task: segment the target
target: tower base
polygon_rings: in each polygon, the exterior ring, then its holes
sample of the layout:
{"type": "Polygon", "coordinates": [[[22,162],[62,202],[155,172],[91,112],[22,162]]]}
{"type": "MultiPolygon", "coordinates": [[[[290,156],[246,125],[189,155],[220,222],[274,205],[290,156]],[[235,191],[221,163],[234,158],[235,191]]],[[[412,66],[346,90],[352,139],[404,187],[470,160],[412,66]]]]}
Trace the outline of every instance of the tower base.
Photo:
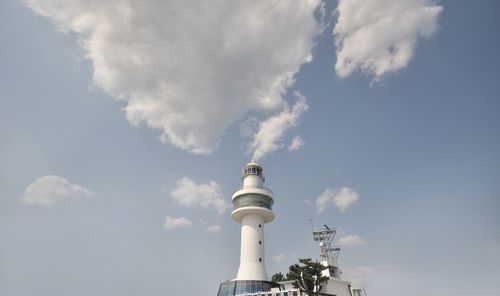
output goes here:
{"type": "Polygon", "coordinates": [[[227,281],[220,284],[219,290],[217,296],[233,296],[243,294],[247,294],[261,292],[269,292],[273,288],[279,288],[281,286],[277,283],[268,281],[244,280],[233,280],[231,281],[227,281]]]}

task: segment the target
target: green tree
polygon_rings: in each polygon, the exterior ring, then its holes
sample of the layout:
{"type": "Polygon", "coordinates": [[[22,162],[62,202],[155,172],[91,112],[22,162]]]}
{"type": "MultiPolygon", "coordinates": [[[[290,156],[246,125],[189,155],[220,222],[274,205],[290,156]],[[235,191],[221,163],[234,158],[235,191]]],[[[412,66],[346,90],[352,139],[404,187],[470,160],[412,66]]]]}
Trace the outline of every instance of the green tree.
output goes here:
{"type": "Polygon", "coordinates": [[[299,259],[299,264],[294,264],[289,267],[289,271],[286,277],[289,280],[294,280],[293,284],[294,288],[298,288],[302,293],[305,293],[310,296],[317,295],[322,289],[323,285],[328,281],[329,277],[322,275],[322,271],[329,268],[317,261],[313,261],[310,259],[299,259]]]}
{"type": "Polygon", "coordinates": [[[280,272],[273,274],[271,278],[271,281],[274,282],[282,282],[287,280],[285,276],[286,275],[284,275],[280,272]]]}

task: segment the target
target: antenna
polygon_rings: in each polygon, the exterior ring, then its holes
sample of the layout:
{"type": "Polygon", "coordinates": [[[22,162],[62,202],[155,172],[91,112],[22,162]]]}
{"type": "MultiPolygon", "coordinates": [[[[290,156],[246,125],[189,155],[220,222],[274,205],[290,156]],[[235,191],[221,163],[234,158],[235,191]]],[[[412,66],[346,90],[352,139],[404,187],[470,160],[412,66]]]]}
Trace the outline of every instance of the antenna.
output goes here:
{"type": "Polygon", "coordinates": [[[317,230],[313,230],[313,237],[314,241],[319,241],[320,251],[321,249],[320,256],[323,260],[327,261],[328,265],[337,266],[337,261],[340,250],[340,247],[331,245],[336,234],[336,228],[331,229],[326,225],[324,225],[325,229],[317,230]]]}

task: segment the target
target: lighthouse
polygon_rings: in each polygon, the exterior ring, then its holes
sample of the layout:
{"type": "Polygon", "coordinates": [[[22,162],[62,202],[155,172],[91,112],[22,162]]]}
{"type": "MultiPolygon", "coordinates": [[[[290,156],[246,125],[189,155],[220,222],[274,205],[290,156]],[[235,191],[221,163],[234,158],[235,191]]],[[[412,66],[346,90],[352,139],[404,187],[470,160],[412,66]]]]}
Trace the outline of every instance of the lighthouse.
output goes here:
{"type": "Polygon", "coordinates": [[[272,208],[274,201],[272,191],[262,186],[265,180],[262,167],[253,160],[243,168],[242,186],[232,195],[232,201],[234,208],[231,214],[233,220],[241,224],[240,264],[237,275],[236,280],[254,280],[267,281],[268,279],[265,264],[265,249],[264,226],[275,218],[272,208]]]}
{"type": "Polygon", "coordinates": [[[232,280],[221,283],[219,287],[218,296],[227,296],[242,295],[263,292],[268,292],[274,288],[279,290],[279,283],[269,282],[265,264],[265,245],[264,226],[275,218],[272,208],[274,201],[273,192],[262,185],[265,180],[262,167],[253,160],[243,168],[242,184],[240,188],[236,190],[232,197],[233,209],[231,216],[233,220],[241,224],[240,262],[236,278],[232,280]]]}
{"type": "MultiPolygon", "coordinates": [[[[295,286],[294,281],[273,282],[268,279],[265,263],[265,243],[264,228],[266,224],[274,220],[275,216],[272,209],[274,202],[273,191],[263,186],[265,180],[262,167],[253,160],[244,166],[241,187],[236,190],[232,197],[233,210],[231,214],[232,219],[241,225],[240,263],[236,278],[221,283],[216,296],[296,296],[304,294],[295,286]]],[[[325,225],[325,230],[313,230],[313,239],[320,242],[322,263],[326,266],[321,275],[328,277],[328,282],[322,286],[321,295],[350,296],[354,295],[365,296],[364,288],[353,286],[350,281],[340,279],[341,269],[336,263],[340,248],[331,244],[337,231],[325,225]]]]}

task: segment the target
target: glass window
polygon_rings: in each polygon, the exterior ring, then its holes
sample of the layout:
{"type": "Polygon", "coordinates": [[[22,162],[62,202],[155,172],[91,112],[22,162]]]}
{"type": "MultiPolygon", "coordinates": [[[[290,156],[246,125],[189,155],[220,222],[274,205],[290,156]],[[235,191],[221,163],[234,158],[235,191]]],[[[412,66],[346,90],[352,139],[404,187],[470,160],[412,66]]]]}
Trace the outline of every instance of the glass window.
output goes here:
{"type": "Polygon", "coordinates": [[[219,291],[218,296],[233,296],[233,293],[235,282],[229,281],[227,282],[221,283],[219,291]]]}
{"type": "Polygon", "coordinates": [[[251,293],[253,293],[257,292],[257,285],[255,281],[252,281],[251,284],[251,290],[250,288],[251,293]]]}
{"type": "Polygon", "coordinates": [[[243,280],[242,282],[238,282],[238,285],[237,290],[238,294],[241,294],[245,292],[245,283],[243,280]]]}
{"type": "Polygon", "coordinates": [[[254,194],[246,194],[241,196],[240,196],[233,200],[233,204],[234,208],[235,209],[246,206],[255,206],[262,207],[270,209],[272,209],[273,200],[270,198],[262,195],[254,194]]]}

